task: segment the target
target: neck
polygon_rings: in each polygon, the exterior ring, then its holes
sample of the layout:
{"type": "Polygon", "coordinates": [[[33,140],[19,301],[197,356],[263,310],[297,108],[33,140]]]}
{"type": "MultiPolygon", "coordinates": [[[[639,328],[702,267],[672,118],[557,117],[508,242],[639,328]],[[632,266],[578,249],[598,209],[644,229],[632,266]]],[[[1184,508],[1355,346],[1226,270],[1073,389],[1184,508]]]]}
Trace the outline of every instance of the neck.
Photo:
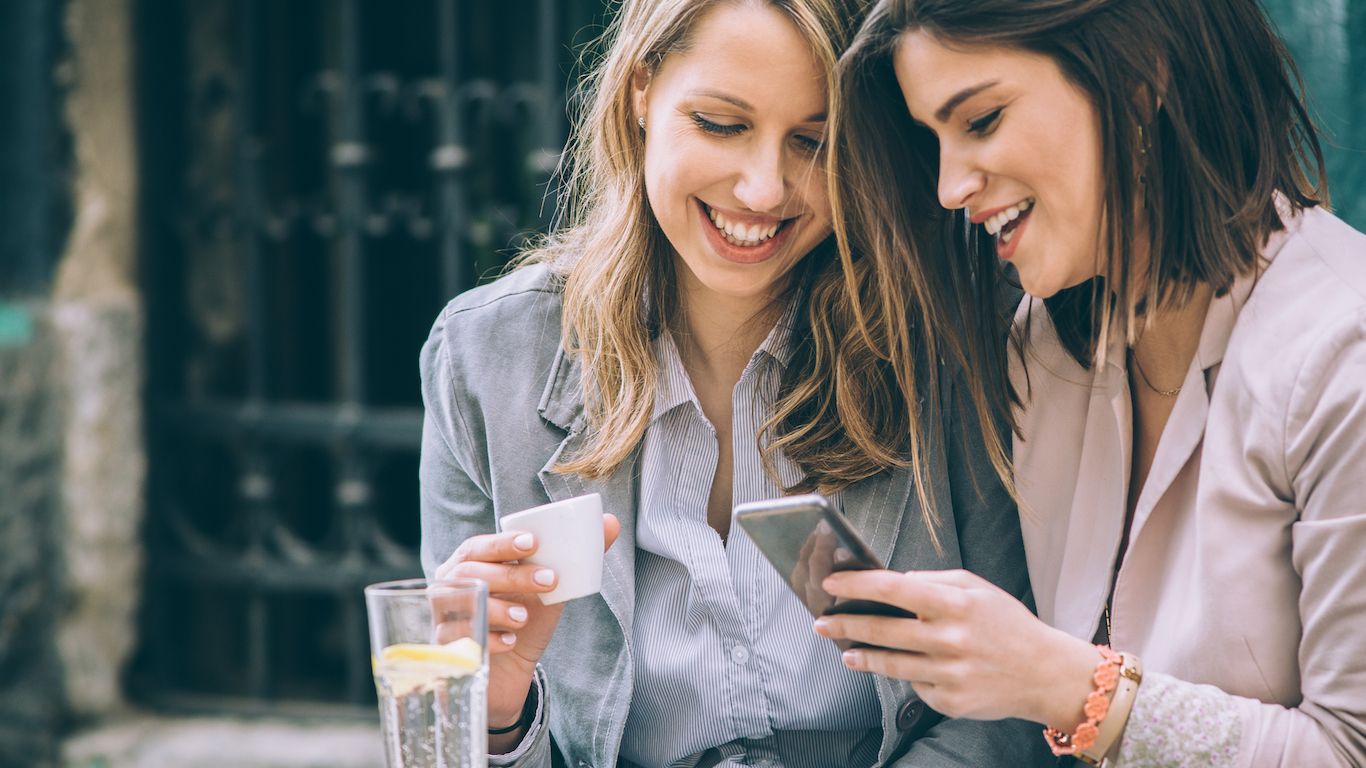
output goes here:
{"type": "Polygon", "coordinates": [[[758,348],[764,341],[781,315],[782,305],[774,291],[753,296],[739,297],[716,293],[691,281],[681,281],[680,312],[672,330],[682,363],[690,375],[707,377],[713,380],[735,383],[758,348]]]}
{"type": "Polygon", "coordinates": [[[1154,386],[1163,387],[1180,386],[1198,348],[1213,291],[1207,284],[1199,283],[1188,303],[1180,307],[1150,311],[1150,316],[1142,320],[1138,338],[1133,345],[1133,353],[1147,378],[1154,386]]]}

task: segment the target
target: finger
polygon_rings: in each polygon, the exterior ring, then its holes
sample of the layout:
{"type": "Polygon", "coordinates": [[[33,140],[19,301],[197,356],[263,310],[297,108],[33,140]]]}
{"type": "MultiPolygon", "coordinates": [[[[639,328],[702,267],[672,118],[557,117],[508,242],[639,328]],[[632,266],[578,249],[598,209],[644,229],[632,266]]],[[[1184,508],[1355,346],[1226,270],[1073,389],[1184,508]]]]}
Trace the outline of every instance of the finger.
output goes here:
{"type": "Polygon", "coordinates": [[[962,569],[945,570],[909,571],[904,574],[928,583],[938,584],[966,589],[972,589],[986,587],[995,587],[990,582],[978,575],[962,569]]]}
{"type": "Polygon", "coordinates": [[[488,635],[488,651],[491,656],[506,653],[512,651],[515,647],[517,640],[517,635],[513,632],[495,628],[491,628],[488,635]]]}
{"type": "Polygon", "coordinates": [[[935,675],[932,664],[924,657],[914,653],[869,647],[856,647],[842,652],[842,660],[849,669],[909,681],[918,684],[933,684],[935,675]]]}
{"type": "Polygon", "coordinates": [[[850,614],[831,614],[817,619],[812,626],[816,633],[832,639],[848,639],[856,642],[919,653],[935,650],[935,645],[919,620],[892,617],[850,614]]]}
{"type": "Polygon", "coordinates": [[[557,576],[553,570],[528,563],[511,565],[473,561],[466,561],[456,565],[452,572],[452,576],[481,579],[489,583],[489,594],[521,594],[550,592],[558,582],[557,576]]]}
{"type": "Polygon", "coordinates": [[[455,567],[462,562],[474,561],[503,563],[518,560],[534,553],[537,543],[534,534],[515,531],[509,531],[498,533],[473,536],[462,542],[455,551],[436,571],[437,578],[448,578],[455,567]]]}
{"type": "Polygon", "coordinates": [[[522,603],[506,599],[488,598],[488,620],[490,627],[495,627],[501,629],[517,630],[524,626],[529,616],[528,608],[522,603]]]}
{"type": "Polygon", "coordinates": [[[620,522],[616,516],[609,513],[604,513],[604,532],[605,550],[611,547],[619,535],[621,526],[620,522]]]}
{"type": "Polygon", "coordinates": [[[878,571],[846,571],[833,574],[825,580],[824,584],[827,591],[839,597],[872,600],[903,608],[923,618],[929,619],[957,612],[963,601],[963,590],[956,586],[939,583],[923,578],[923,572],[898,573],[879,569],[878,571]]]}

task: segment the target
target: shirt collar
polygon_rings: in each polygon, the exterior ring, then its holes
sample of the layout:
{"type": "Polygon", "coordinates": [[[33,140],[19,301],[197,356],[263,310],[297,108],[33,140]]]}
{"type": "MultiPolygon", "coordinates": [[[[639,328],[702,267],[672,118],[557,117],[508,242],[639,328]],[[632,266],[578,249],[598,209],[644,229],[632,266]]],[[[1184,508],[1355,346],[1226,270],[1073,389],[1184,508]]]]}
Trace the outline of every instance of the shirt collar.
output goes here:
{"type": "MultiPolygon", "coordinates": [[[[655,420],[682,404],[692,402],[700,412],[701,408],[682,362],[671,332],[666,328],[656,339],[654,344],[659,374],[659,378],[651,421],[655,420]]],[[[753,376],[757,365],[766,357],[776,362],[781,370],[785,370],[791,357],[791,344],[792,328],[797,315],[799,301],[790,301],[783,314],[751,358],[743,376],[753,376]]]]}

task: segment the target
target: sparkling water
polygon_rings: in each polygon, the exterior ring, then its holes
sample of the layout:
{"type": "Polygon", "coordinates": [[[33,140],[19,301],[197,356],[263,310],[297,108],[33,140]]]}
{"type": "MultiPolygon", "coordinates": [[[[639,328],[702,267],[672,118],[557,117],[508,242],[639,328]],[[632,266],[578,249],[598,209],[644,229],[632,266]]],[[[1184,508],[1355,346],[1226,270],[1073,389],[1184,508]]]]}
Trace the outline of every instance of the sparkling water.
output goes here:
{"type": "Polygon", "coordinates": [[[388,768],[486,768],[487,739],[485,703],[487,680],[487,670],[472,671],[446,668],[438,671],[413,665],[387,664],[376,670],[376,681],[388,768]]]}

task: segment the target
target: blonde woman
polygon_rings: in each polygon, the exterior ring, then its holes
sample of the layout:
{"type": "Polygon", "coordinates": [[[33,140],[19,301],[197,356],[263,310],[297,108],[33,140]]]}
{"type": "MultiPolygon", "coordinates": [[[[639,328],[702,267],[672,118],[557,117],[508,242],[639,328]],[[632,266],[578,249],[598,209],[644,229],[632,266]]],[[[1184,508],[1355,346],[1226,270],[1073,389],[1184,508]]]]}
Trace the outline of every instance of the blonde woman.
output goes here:
{"type": "Polygon", "coordinates": [[[489,746],[494,764],[596,766],[929,766],[1030,765],[1046,752],[1025,724],[946,721],[926,709],[906,683],[849,671],[832,643],[812,633],[810,615],[731,519],[733,505],[813,488],[831,494],[885,562],[898,569],[967,568],[1020,599],[1029,600],[1019,523],[993,468],[1004,463],[1000,432],[976,434],[977,419],[960,421],[941,404],[955,400],[950,378],[933,369],[912,379],[912,357],[938,359],[903,314],[904,287],[888,283],[885,264],[834,252],[823,143],[834,67],[858,8],[842,0],[719,1],[637,0],[620,9],[574,142],[567,226],[500,281],[457,297],[439,317],[422,357],[426,418],[421,470],[423,561],[429,576],[476,576],[490,583],[489,746]],[[535,596],[556,584],[554,572],[518,562],[537,548],[532,535],[495,532],[501,515],[593,491],[603,497],[608,550],[602,594],[547,608],[535,596]]]}

